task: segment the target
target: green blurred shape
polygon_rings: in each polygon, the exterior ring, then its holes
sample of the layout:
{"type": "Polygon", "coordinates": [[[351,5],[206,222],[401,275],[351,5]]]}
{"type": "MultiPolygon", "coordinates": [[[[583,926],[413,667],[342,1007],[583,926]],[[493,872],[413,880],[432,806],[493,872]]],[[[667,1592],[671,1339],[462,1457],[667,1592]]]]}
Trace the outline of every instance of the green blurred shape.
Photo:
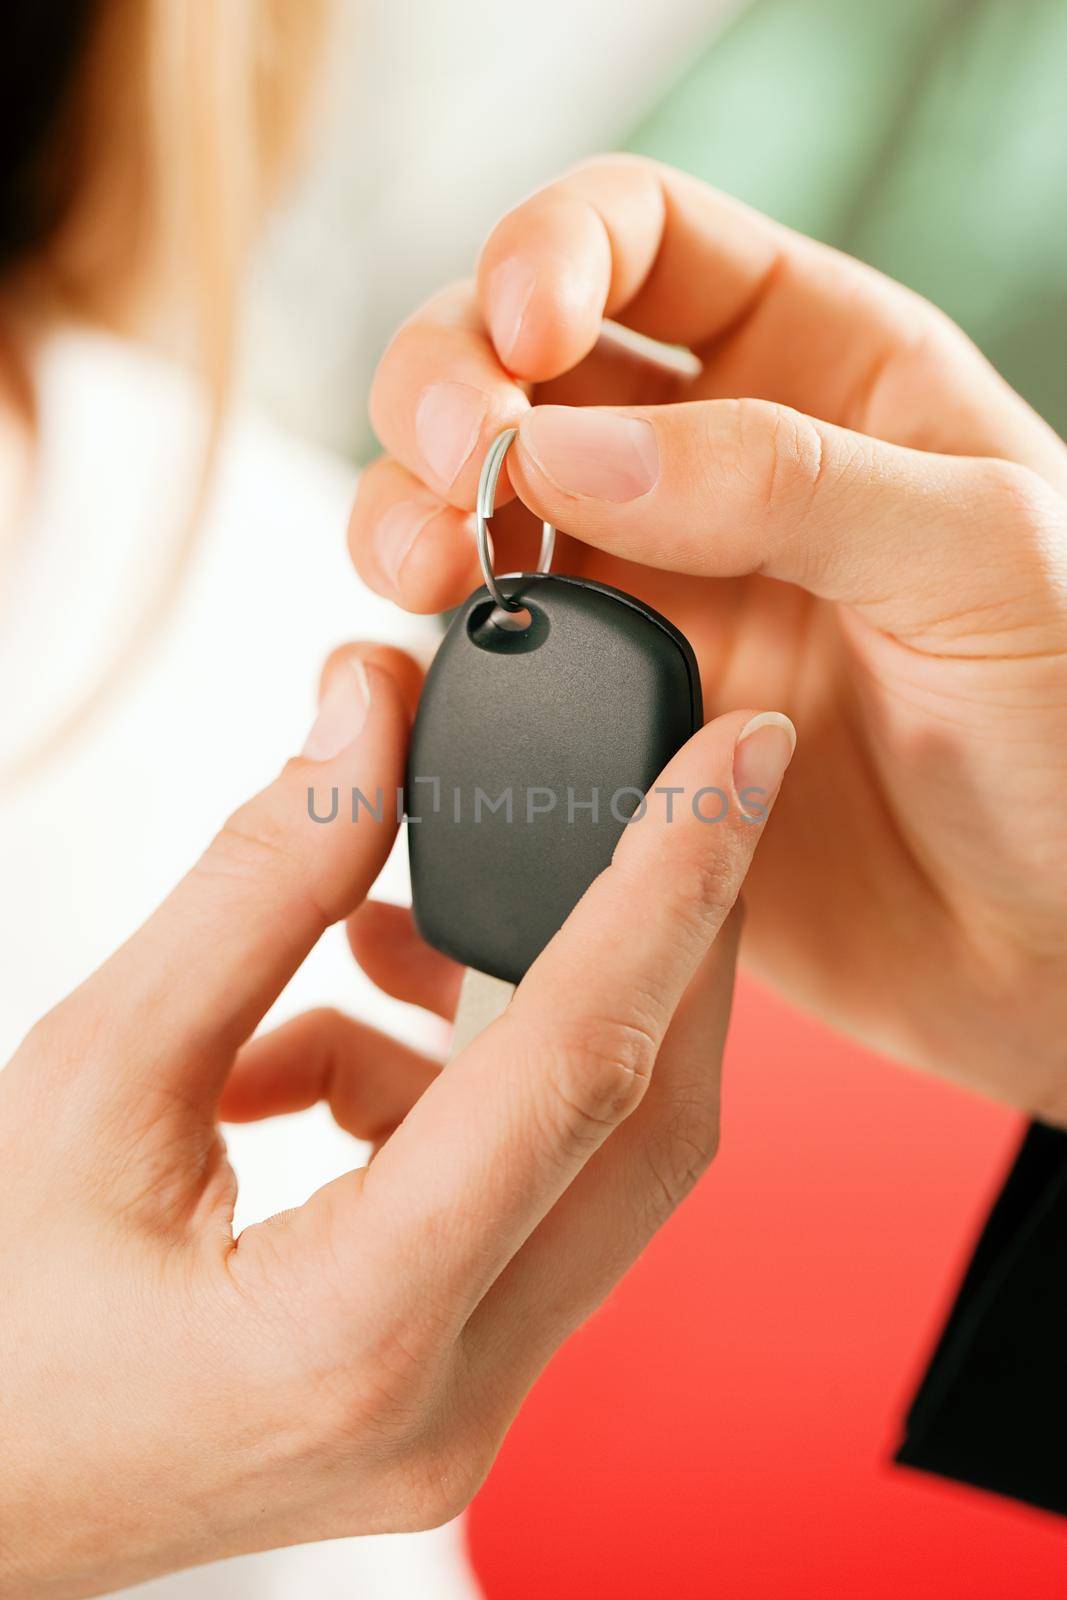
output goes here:
{"type": "Polygon", "coordinates": [[[1062,434],[1067,435],[1067,3],[1055,0],[759,0],[738,15],[635,131],[629,147],[686,169],[795,227],[856,254],[924,294],[960,323],[1006,376],[1062,434]]]}

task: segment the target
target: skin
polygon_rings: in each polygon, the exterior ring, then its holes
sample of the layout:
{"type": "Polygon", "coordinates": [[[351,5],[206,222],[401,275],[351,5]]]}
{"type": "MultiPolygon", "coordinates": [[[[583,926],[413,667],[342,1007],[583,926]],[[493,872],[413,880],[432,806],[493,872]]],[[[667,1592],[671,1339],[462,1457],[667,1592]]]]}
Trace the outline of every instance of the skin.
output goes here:
{"type": "MultiPolygon", "coordinates": [[[[681,811],[671,827],[650,807],[517,990],[507,1012],[439,1074],[438,1064],[334,1011],[313,1011],[249,1041],[260,1019],[328,924],[354,913],[391,848],[395,822],[319,826],[307,818],[307,787],[392,791],[400,780],[417,668],[395,651],[353,647],[330,660],[318,733],[272,784],[236,813],[187,877],[134,937],[34,1030],[0,1076],[0,1403],[0,1595],[36,1600],[97,1594],[174,1568],[281,1544],[434,1525],[459,1512],[481,1481],[524,1394],[554,1349],[601,1301],[710,1160],[717,1142],[719,1073],[736,953],[735,900],[762,828],[743,818],[734,788],[751,782],[754,744],[770,797],[792,747],[780,724],[738,743],[753,713],[732,711],[701,731],[662,775],[672,785],[715,782],[736,800],[727,820],[712,828],[681,811]],[[232,1235],[235,1186],[217,1122],[273,1115],[321,1100],[376,1152],[371,1163],[324,1187],[302,1207],[232,1235]]],[[[367,963],[387,972],[410,935],[399,911],[369,911],[352,934],[367,963]]],[[[415,961],[407,978],[421,1000],[446,1013],[454,1003],[450,969],[415,961]]]]}
{"type": "MultiPolygon", "coordinates": [[[[587,163],[525,201],[494,228],[473,281],[443,291],[403,326],[380,363],[371,412],[387,454],[362,479],[349,533],[354,562],[367,582],[414,611],[440,610],[479,582],[469,515],[483,453],[501,427],[520,427],[507,472],[525,507],[567,530],[555,566],[633,590],[684,628],[698,651],[710,714],[741,702],[783,706],[800,730],[799,757],[747,887],[746,961],[787,996],[867,1044],[1062,1124],[1067,1123],[1067,805],[1067,449],[941,313],[898,285],[674,171],[625,156],[587,163]],[[584,446],[584,485],[548,461],[539,414],[556,407],[595,407],[631,421],[630,483],[596,483],[597,450],[584,446]],[[621,347],[603,318],[692,352],[687,373],[621,347]],[[442,448],[442,415],[463,405],[475,418],[462,461],[442,448]]],[[[500,570],[533,561],[530,515],[513,504],[494,523],[500,570]]],[[[554,437],[583,452],[584,418],[574,409],[548,416],[554,437]]]]}

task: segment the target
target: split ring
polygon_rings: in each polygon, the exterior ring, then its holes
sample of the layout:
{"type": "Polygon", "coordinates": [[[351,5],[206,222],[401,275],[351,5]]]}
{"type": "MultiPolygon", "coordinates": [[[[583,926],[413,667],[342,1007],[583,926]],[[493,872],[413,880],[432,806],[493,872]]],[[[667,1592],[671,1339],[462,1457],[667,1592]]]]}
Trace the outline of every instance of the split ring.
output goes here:
{"type": "MultiPolygon", "coordinates": [[[[496,606],[511,613],[522,609],[521,600],[506,597],[500,589],[493,571],[494,552],[488,524],[494,512],[496,488],[506,453],[517,435],[517,429],[512,428],[504,431],[497,436],[486,455],[478,485],[476,505],[476,527],[478,556],[485,584],[496,606]]],[[[556,530],[552,524],[546,521],[542,525],[542,537],[536,572],[545,574],[550,570],[554,547],[556,530]]]]}

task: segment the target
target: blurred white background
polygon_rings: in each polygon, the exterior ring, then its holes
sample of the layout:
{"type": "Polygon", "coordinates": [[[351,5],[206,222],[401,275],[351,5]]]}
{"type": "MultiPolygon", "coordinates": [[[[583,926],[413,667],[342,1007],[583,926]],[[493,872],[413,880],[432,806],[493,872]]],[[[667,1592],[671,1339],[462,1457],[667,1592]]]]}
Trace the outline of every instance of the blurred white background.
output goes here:
{"type": "Polygon", "coordinates": [[[434,288],[470,273],[481,241],[494,219],[534,187],[586,154],[619,146],[676,76],[737,7],[737,0],[666,0],[626,5],[610,0],[337,0],[320,116],[306,173],[265,245],[253,290],[246,332],[245,367],[249,392],[282,422],[334,449],[363,457],[371,448],[365,398],[375,362],[394,327],[434,288]]]}

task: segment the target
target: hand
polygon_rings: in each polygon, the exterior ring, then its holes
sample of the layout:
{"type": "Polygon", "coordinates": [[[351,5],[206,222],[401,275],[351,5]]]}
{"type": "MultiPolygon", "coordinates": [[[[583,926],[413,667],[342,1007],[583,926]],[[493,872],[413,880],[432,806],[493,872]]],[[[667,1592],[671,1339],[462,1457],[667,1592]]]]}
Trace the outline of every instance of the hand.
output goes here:
{"type": "MultiPolygon", "coordinates": [[[[490,235],[476,278],[432,300],[399,332],[377,372],[371,413],[388,454],[363,477],[351,524],[351,550],[365,580],[415,611],[448,607],[479,581],[468,519],[482,455],[499,428],[519,424],[509,475],[527,507],[568,531],[555,565],[635,591],[682,626],[698,649],[710,711],[746,701],[785,706],[801,730],[801,755],[747,889],[746,958],[785,994],[870,1044],[1062,1122],[1067,1115],[1067,498],[1067,451],[952,324],[925,302],[856,262],[794,234],[682,175],[638,159],[612,158],[585,165],[516,208],[490,235]],[[687,376],[625,348],[600,322],[604,313],[642,334],[688,348],[698,358],[687,376]]],[[[502,570],[522,565],[514,507],[495,526],[502,570]]]]}
{"type": "MultiPolygon", "coordinates": [[[[399,684],[411,672],[394,651],[335,658],[319,719],[301,758],[232,818],[184,882],[125,947],[33,1031],[0,1078],[0,1390],[5,1428],[0,1474],[0,1596],[83,1596],[223,1555],[332,1536],[430,1526],[458,1513],[481,1480],[524,1393],[553,1349],[604,1296],[710,1158],[716,1142],[719,1061],[730,1001],[735,940],[729,914],[760,830],[738,812],[714,827],[680,811],[670,826],[650,808],[521,985],[506,1013],[439,1076],[436,1064],[334,1012],[312,1012],[246,1044],[256,1024],[328,923],[352,913],[381,866],[395,831],[387,798],[381,821],[312,823],[306,790],[327,815],[330,789],[392,792],[401,779],[406,720],[399,684]],[[222,1114],[257,1117],[327,1099],[341,1125],[378,1146],[372,1164],[320,1189],[304,1206],[232,1236],[234,1182],[216,1124],[222,1114]]],[[[751,713],[722,716],[677,755],[666,782],[775,789],[792,745],[779,724],[742,737],[751,713]]],[[[417,998],[432,1001],[449,977],[423,955],[417,998]]]]}

